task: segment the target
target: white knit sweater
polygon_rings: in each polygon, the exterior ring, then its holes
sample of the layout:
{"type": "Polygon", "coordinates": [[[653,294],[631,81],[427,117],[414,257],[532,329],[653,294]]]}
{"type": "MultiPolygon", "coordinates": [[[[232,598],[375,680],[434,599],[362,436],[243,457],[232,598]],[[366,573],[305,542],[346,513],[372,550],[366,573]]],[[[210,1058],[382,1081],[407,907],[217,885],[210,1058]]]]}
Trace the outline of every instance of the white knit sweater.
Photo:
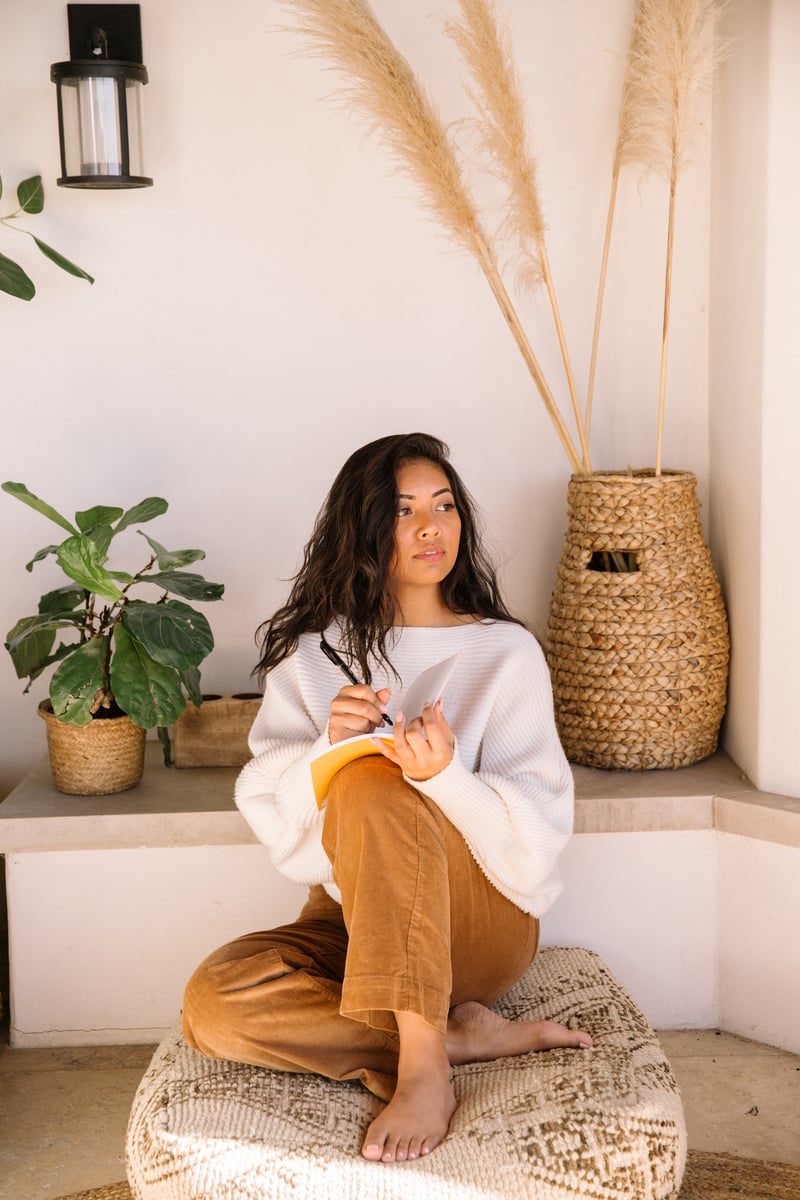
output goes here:
{"type": "MultiPolygon", "coordinates": [[[[513,623],[485,621],[443,628],[407,628],[399,630],[388,651],[402,683],[375,667],[372,687],[393,687],[388,709],[393,717],[402,685],[408,687],[423,669],[457,652],[461,656],[443,694],[443,713],[457,737],[452,763],[433,778],[412,785],[429,797],[461,832],[480,867],[495,886],[520,909],[540,917],[562,890],[555,862],[572,832],[574,782],[555,730],[549,674],[540,647],[531,634],[513,623]]],[[[311,754],[328,745],[329,702],[345,683],[340,671],[321,654],[318,635],[302,635],[296,652],[268,674],[264,699],[248,739],[253,758],[242,770],[235,789],[235,801],[260,841],[269,847],[274,865],[295,882],[322,883],[334,898],[340,899],[321,840],[322,818],[314,796],[309,765],[311,754]]],[[[326,632],[326,640],[336,648],[339,632],[335,626],[326,632]]]]}

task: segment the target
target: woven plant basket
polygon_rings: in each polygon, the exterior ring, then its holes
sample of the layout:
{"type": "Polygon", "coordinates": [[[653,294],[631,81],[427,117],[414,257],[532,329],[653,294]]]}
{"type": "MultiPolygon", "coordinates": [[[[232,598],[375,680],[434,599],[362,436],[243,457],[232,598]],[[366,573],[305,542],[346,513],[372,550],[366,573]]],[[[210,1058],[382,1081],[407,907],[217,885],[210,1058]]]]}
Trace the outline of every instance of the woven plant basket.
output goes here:
{"type": "Polygon", "coordinates": [[[143,774],[146,731],[124,716],[94,720],[86,726],[77,727],[58,720],[53,714],[50,700],[44,700],[38,706],[39,715],[46,721],[48,749],[53,782],[59,791],[75,795],[107,795],[127,790],[139,784],[143,774]]]}
{"type": "Polygon", "coordinates": [[[640,470],[629,474],[600,472],[571,478],[568,493],[568,527],[549,612],[546,651],[553,682],[557,726],[569,760],[592,767],[633,770],[683,767],[703,759],[714,753],[725,707],[729,652],[728,624],[719,585],[701,529],[694,474],[640,470]]]}

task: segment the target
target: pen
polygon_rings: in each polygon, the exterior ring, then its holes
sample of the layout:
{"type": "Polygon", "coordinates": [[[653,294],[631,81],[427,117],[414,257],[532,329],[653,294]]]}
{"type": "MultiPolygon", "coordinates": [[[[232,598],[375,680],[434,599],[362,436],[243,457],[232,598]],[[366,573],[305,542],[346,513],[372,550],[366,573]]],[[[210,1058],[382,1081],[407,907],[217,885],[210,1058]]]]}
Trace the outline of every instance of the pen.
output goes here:
{"type": "MultiPolygon", "coordinates": [[[[340,669],[352,685],[359,685],[359,681],[339,654],[322,638],[320,642],[320,647],[326,657],[340,669]]],[[[382,714],[383,722],[391,727],[394,724],[387,714],[382,714]]]]}

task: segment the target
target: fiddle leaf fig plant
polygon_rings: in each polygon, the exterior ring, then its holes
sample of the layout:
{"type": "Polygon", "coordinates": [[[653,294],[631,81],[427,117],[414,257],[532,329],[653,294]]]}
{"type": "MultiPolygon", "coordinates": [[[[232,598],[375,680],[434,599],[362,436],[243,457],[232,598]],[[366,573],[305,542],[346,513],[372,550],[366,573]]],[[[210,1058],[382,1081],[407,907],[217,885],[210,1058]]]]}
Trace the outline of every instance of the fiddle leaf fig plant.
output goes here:
{"type": "Polygon", "coordinates": [[[36,563],[52,555],[69,582],[41,596],[36,614],[19,619],[9,632],[5,644],[19,678],[29,678],[25,693],[46,668],[56,665],[49,692],[54,715],[65,723],[81,727],[97,717],[125,714],[143,729],[171,725],[186,707],[187,697],[196,705],[202,704],[199,665],[213,649],[214,640],[207,618],[185,601],[213,602],[222,598],[224,586],[185,569],[206,556],[200,549],[169,550],[140,530],[136,530],[145,543],[143,566],[131,573],[107,567],[110,544],[122,531],[166,513],[167,501],[151,496],[128,510],[100,505],[77,513],[71,522],[21,483],[5,482],[1,489],[40,513],[69,536],[38,551],[25,568],[31,572],[36,563]],[[155,588],[160,595],[154,600],[132,594],[141,587],[155,588]]]}
{"type": "MultiPolygon", "coordinates": [[[[94,282],[93,277],[29,231],[14,224],[20,216],[42,213],[44,206],[44,193],[41,176],[36,175],[21,182],[17,189],[18,209],[0,217],[0,225],[31,237],[43,255],[69,274],[87,280],[90,284],[94,282]]],[[[19,264],[0,252],[0,290],[16,298],[28,301],[32,299],[36,291],[34,283],[19,264]]],[[[2,197],[2,181],[0,177],[0,197],[2,197]]]]}

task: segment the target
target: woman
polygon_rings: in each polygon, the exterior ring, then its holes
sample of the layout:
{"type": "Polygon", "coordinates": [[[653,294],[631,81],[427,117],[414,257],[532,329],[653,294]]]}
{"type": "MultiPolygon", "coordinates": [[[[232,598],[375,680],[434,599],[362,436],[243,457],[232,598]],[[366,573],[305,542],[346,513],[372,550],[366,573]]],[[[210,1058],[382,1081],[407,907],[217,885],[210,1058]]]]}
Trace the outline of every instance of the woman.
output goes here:
{"type": "Polygon", "coordinates": [[[554,863],[572,831],[572,777],[555,733],[549,677],[539,645],[506,609],[479,540],[475,509],[440,440],[424,434],[386,436],[357,450],[340,470],[318,519],[288,601],[260,630],[265,695],[249,739],[253,757],[238,779],[235,801],[282,873],[310,886],[309,900],[295,924],[238,939],[210,956],[196,971],[185,992],[184,1026],[188,1042],[206,1055],[361,1082],[388,1104],[367,1129],[362,1156],[383,1163],[413,1159],[431,1152],[445,1137],[455,1108],[450,1066],[560,1046],[589,1048],[591,1037],[554,1022],[507,1022],[487,1008],[518,980],[535,957],[541,916],[561,890],[554,863]],[[352,762],[335,775],[321,810],[315,799],[308,762],[313,754],[348,737],[377,731],[393,712],[393,743],[375,738],[379,754],[352,762]],[[459,657],[442,699],[410,714],[392,707],[392,694],[427,667],[456,653],[459,657]],[[358,682],[340,687],[341,673],[320,649],[321,637],[347,661],[358,682]]]}

